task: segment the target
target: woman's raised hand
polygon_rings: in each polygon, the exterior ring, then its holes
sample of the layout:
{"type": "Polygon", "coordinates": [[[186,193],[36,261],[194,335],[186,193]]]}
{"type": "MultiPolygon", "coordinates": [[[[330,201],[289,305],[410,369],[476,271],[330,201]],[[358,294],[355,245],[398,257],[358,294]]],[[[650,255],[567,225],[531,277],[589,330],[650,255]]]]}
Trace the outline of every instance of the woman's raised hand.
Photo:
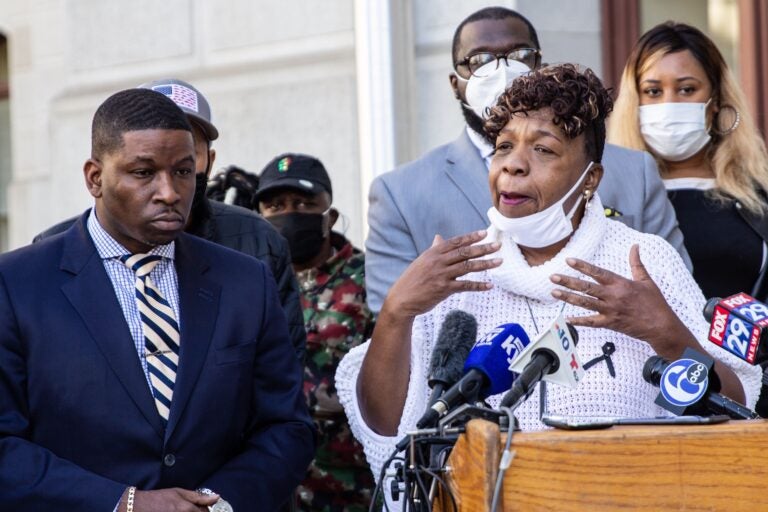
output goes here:
{"type": "Polygon", "coordinates": [[[568,321],[574,325],[610,329],[647,342],[661,355],[676,353],[692,335],[678,318],[647,271],[640,258],[638,245],[633,245],[630,250],[629,257],[632,279],[628,279],[614,273],[581,260],[573,258],[568,259],[567,264],[595,281],[591,281],[557,274],[551,275],[551,281],[566,289],[557,289],[552,292],[553,296],[570,304],[596,312],[594,315],[570,318],[568,321]]]}
{"type": "Polygon", "coordinates": [[[503,262],[500,258],[482,258],[499,250],[500,246],[499,242],[476,244],[486,236],[486,231],[483,230],[444,240],[439,234],[435,236],[432,246],[411,263],[391,288],[385,301],[388,309],[392,314],[414,317],[428,311],[451,294],[466,291],[485,291],[491,289],[491,283],[486,282],[456,279],[467,274],[497,267],[503,262]]]}

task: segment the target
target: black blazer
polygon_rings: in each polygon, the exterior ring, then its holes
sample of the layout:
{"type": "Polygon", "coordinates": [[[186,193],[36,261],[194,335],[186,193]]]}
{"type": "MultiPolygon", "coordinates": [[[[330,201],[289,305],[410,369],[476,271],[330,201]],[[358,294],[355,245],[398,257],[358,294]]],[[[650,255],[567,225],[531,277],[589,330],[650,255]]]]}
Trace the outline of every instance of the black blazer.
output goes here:
{"type": "MultiPolygon", "coordinates": [[[[763,241],[764,243],[768,244],[768,216],[762,215],[757,215],[747,210],[737,201],[735,201],[735,206],[739,214],[744,220],[763,241]]],[[[764,264],[750,294],[756,299],[763,302],[768,302],[768,264],[764,264]]]]}
{"type": "Polygon", "coordinates": [[[181,336],[180,362],[168,425],[164,430],[113,287],[87,231],[84,214],[67,232],[0,256],[0,508],[4,510],[57,511],[61,510],[112,511],[127,485],[150,489],[178,486],[189,489],[210,487],[231,502],[235,510],[274,510],[287,500],[293,487],[301,480],[314,451],[313,427],[301,392],[302,374],[291,344],[273,279],[262,262],[184,233],[177,238],[175,261],[179,285],[181,336]]]}
{"type": "MultiPolygon", "coordinates": [[[[271,271],[277,283],[280,300],[287,317],[291,339],[299,361],[303,364],[306,350],[306,335],[298,285],[293,272],[288,245],[286,241],[269,222],[255,212],[236,206],[222,203],[205,198],[206,214],[195,227],[194,234],[207,240],[254,257],[265,263],[271,271]]],[[[36,236],[33,241],[35,243],[54,235],[65,231],[76,222],[78,217],[74,217],[54,225],[36,236]]]]}

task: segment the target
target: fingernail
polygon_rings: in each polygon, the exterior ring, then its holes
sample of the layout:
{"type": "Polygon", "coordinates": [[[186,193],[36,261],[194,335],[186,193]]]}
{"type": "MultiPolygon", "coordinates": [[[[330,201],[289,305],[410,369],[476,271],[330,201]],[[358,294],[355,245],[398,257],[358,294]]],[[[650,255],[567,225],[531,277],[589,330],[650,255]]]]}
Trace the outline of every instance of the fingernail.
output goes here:
{"type": "Polygon", "coordinates": [[[570,265],[572,265],[576,263],[576,259],[571,257],[567,258],[566,257],[566,262],[570,265]]]}
{"type": "Polygon", "coordinates": [[[551,281],[556,282],[554,283],[558,283],[561,281],[561,277],[558,275],[553,275],[551,276],[550,277],[551,281]]]}
{"type": "Polygon", "coordinates": [[[488,234],[487,233],[486,230],[479,230],[478,232],[477,230],[477,235],[484,237],[488,234]]]}
{"type": "Polygon", "coordinates": [[[504,261],[500,258],[496,258],[492,260],[493,264],[498,265],[499,265],[504,261]]]}
{"type": "Polygon", "coordinates": [[[491,245],[491,247],[495,250],[497,250],[501,248],[501,244],[498,242],[493,242],[491,245]]]}
{"type": "Polygon", "coordinates": [[[561,298],[563,295],[561,291],[559,290],[553,290],[552,293],[553,296],[557,298],[561,298]]]}

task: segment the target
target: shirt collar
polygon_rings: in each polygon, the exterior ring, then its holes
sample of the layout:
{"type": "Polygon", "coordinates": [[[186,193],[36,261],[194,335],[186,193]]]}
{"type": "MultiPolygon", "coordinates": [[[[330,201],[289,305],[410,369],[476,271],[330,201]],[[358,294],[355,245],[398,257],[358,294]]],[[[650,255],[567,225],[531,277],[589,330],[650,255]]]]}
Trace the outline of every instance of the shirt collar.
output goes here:
{"type": "Polygon", "coordinates": [[[671,191],[685,189],[710,190],[716,187],[716,180],[712,178],[684,177],[686,178],[680,178],[664,179],[663,182],[666,190],[671,191]]]}
{"type": "Polygon", "coordinates": [[[470,140],[477,150],[479,154],[486,164],[486,167],[490,167],[490,162],[494,148],[482,135],[474,131],[468,126],[466,126],[467,134],[470,140]]]}
{"type": "MultiPolygon", "coordinates": [[[[97,218],[95,208],[92,208],[87,219],[87,228],[90,235],[93,240],[100,258],[105,259],[119,258],[124,255],[132,253],[114,239],[101,225],[97,218]]],[[[170,243],[153,247],[147,254],[157,255],[168,259],[173,260],[175,256],[175,241],[171,241],[170,243]]]]}

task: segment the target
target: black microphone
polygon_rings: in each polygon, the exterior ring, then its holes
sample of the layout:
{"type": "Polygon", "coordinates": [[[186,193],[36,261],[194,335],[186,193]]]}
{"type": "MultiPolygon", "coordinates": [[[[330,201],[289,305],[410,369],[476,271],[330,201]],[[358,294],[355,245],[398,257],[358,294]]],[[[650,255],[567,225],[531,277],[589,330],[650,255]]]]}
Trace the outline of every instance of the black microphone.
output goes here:
{"type": "MultiPolygon", "coordinates": [[[[556,324],[531,345],[532,353],[529,360],[518,377],[514,381],[510,389],[501,400],[500,407],[510,407],[529,397],[537,383],[551,375],[562,373],[564,377],[575,377],[577,383],[581,377],[576,375],[583,368],[575,355],[574,348],[578,342],[578,334],[574,326],[566,323],[567,331],[570,336],[566,336],[566,331],[556,324]]],[[[555,378],[552,382],[565,383],[569,382],[567,378],[555,378]]]]}
{"type": "Polygon", "coordinates": [[[471,314],[458,310],[453,310],[447,314],[442,324],[435,343],[430,363],[428,384],[432,391],[428,407],[429,409],[443,395],[444,391],[461,378],[463,371],[464,362],[477,338],[477,321],[471,314]]]}
{"type": "Polygon", "coordinates": [[[472,348],[464,365],[464,376],[452,386],[437,400],[427,410],[417,423],[419,429],[434,426],[440,418],[453,408],[465,403],[471,403],[508,389],[512,383],[514,375],[511,369],[511,363],[520,352],[529,344],[530,340],[520,324],[511,323],[499,326],[482,337],[472,348]]]}
{"type": "Polygon", "coordinates": [[[763,371],[761,391],[758,399],[755,406],[755,410],[760,417],[764,418],[768,418],[768,366],[763,371]]]}
{"type": "Polygon", "coordinates": [[[713,370],[714,360],[710,357],[690,348],[686,348],[682,358],[670,363],[659,356],[651,356],[646,362],[643,368],[643,377],[645,381],[661,389],[654,403],[677,415],[700,414],[704,413],[725,414],[734,419],[757,419],[757,414],[753,411],[729,398],[718,393],[720,386],[719,378],[713,370]]]}
{"type": "MultiPolygon", "coordinates": [[[[715,297],[708,300],[703,311],[704,318],[711,323],[708,340],[750,364],[755,365],[762,364],[768,361],[768,305],[763,303],[744,293],[739,293],[723,299],[715,297]]],[[[768,374],[766,369],[763,374],[761,390],[755,408],[756,412],[763,418],[768,418],[768,374]]]]}
{"type": "MultiPolygon", "coordinates": [[[[426,416],[437,401],[442,398],[445,390],[456,383],[462,376],[464,363],[477,337],[477,322],[473,315],[460,310],[452,310],[446,316],[440,328],[433,350],[430,362],[428,384],[432,391],[425,415],[426,416]]],[[[397,452],[405,449],[410,441],[410,436],[406,434],[397,444],[397,452]]]]}

